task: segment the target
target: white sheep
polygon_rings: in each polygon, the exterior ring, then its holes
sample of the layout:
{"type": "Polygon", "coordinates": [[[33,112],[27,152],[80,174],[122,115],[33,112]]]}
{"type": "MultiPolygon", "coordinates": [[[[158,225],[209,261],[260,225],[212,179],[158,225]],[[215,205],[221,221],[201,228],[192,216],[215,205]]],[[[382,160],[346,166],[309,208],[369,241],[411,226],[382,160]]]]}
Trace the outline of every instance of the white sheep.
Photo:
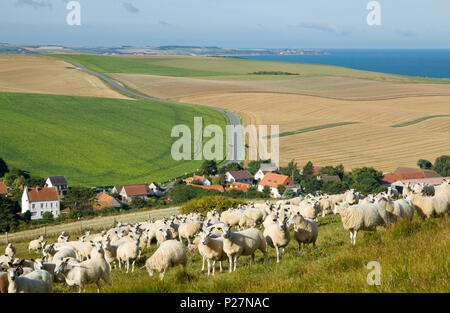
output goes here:
{"type": "Polygon", "coordinates": [[[9,256],[14,257],[16,253],[16,249],[14,245],[12,243],[8,243],[7,247],[5,249],[5,254],[9,256]]]}
{"type": "Polygon", "coordinates": [[[392,198],[398,198],[399,194],[398,190],[394,187],[390,186],[387,191],[387,195],[392,198]]]}
{"type": "Polygon", "coordinates": [[[372,231],[376,230],[376,226],[390,226],[390,215],[380,204],[376,203],[371,203],[369,204],[359,204],[347,207],[341,206],[338,207],[338,211],[341,217],[344,228],[350,231],[350,240],[351,244],[355,245],[356,243],[357,232],[360,230],[365,230],[372,231]]]}
{"type": "Polygon", "coordinates": [[[290,240],[290,232],[286,223],[286,218],[274,219],[275,223],[270,225],[269,227],[264,230],[263,235],[267,243],[270,247],[275,248],[277,256],[277,264],[280,260],[280,256],[279,249],[282,251],[281,255],[281,259],[284,255],[285,251],[285,247],[289,244],[290,240]]]}
{"type": "Polygon", "coordinates": [[[222,272],[222,261],[227,260],[228,256],[226,254],[223,249],[223,239],[213,234],[208,230],[206,230],[200,233],[200,239],[198,245],[198,249],[203,258],[203,262],[202,271],[204,270],[204,261],[207,260],[208,266],[208,275],[210,275],[211,265],[212,260],[212,275],[216,274],[215,273],[215,265],[218,260],[220,267],[220,272],[222,272]]]}
{"type": "Polygon", "coordinates": [[[414,216],[414,205],[410,201],[405,199],[401,199],[393,201],[389,198],[383,197],[377,201],[380,204],[391,214],[390,219],[394,222],[398,220],[412,220],[414,216]]]}
{"type": "Polygon", "coordinates": [[[232,232],[229,226],[218,229],[222,231],[223,243],[224,241],[223,247],[224,251],[228,256],[230,268],[230,272],[235,271],[237,261],[241,255],[251,255],[251,259],[250,263],[255,262],[255,252],[258,248],[264,255],[266,265],[268,261],[267,256],[267,245],[262,232],[257,229],[253,228],[248,229],[238,232],[232,232]]]}
{"type": "Polygon", "coordinates": [[[52,279],[51,274],[44,270],[36,270],[30,273],[20,276],[18,275],[19,268],[14,268],[11,263],[11,266],[8,270],[8,293],[53,293],[52,279]]]}
{"type": "Polygon", "coordinates": [[[258,208],[252,207],[254,208],[247,208],[243,213],[250,218],[254,220],[255,223],[263,223],[264,220],[268,214],[265,210],[258,208]]]}
{"type": "Polygon", "coordinates": [[[99,249],[99,257],[95,257],[77,264],[69,263],[70,258],[67,258],[62,261],[59,261],[55,269],[55,275],[63,275],[67,284],[73,289],[78,286],[80,294],[82,292],[87,284],[95,283],[97,286],[97,292],[99,293],[101,288],[100,281],[102,280],[109,285],[111,285],[110,276],[111,269],[108,262],[104,258],[101,252],[103,250],[101,246],[95,249],[99,249]]]}
{"type": "Polygon", "coordinates": [[[45,237],[41,236],[37,239],[33,240],[29,242],[28,251],[31,252],[32,250],[36,252],[37,254],[42,248],[42,243],[44,242],[44,238],[45,237]]]}
{"type": "Polygon", "coordinates": [[[435,195],[445,195],[450,196],[450,180],[444,180],[440,185],[435,188],[435,195]]]}
{"type": "Polygon", "coordinates": [[[126,263],[126,274],[127,272],[128,274],[129,270],[130,261],[132,261],[132,272],[134,272],[134,266],[137,259],[139,258],[140,254],[140,240],[139,236],[136,235],[133,242],[126,242],[119,245],[117,249],[117,258],[119,265],[119,270],[121,270],[121,265],[123,261],[125,266],[126,263]]]}
{"type": "Polygon", "coordinates": [[[449,211],[450,207],[450,196],[443,194],[436,195],[431,197],[427,197],[415,194],[411,194],[406,198],[411,201],[417,211],[419,215],[422,219],[441,216],[445,214],[449,211]]]}
{"type": "Polygon", "coordinates": [[[431,196],[435,195],[435,189],[433,185],[423,183],[419,183],[419,184],[414,185],[413,189],[414,193],[421,195],[426,195],[431,196]]]}
{"type": "Polygon", "coordinates": [[[304,248],[305,247],[312,242],[314,248],[317,240],[319,231],[317,224],[314,220],[305,218],[298,212],[292,216],[289,221],[289,225],[294,225],[294,236],[299,245],[299,254],[303,254],[302,248],[302,244],[304,248]]]}
{"type": "Polygon", "coordinates": [[[291,210],[295,213],[299,212],[303,217],[311,219],[316,219],[320,211],[320,206],[318,201],[311,202],[307,201],[302,201],[298,207],[292,207],[291,210]]]}
{"type": "Polygon", "coordinates": [[[191,239],[202,229],[202,222],[197,221],[194,221],[190,222],[180,223],[178,230],[179,235],[179,239],[181,242],[183,238],[187,239],[188,243],[188,247],[191,243],[191,239]]]}
{"type": "Polygon", "coordinates": [[[187,252],[185,247],[183,243],[179,241],[175,240],[167,240],[160,245],[153,255],[146,260],[145,267],[150,277],[152,277],[155,270],[159,271],[160,275],[160,280],[163,280],[166,273],[169,268],[181,265],[185,268],[187,264],[187,252]]]}
{"type": "Polygon", "coordinates": [[[163,242],[167,240],[174,239],[173,235],[170,229],[166,226],[167,227],[159,227],[156,232],[156,234],[157,246],[158,246],[163,242]]]}

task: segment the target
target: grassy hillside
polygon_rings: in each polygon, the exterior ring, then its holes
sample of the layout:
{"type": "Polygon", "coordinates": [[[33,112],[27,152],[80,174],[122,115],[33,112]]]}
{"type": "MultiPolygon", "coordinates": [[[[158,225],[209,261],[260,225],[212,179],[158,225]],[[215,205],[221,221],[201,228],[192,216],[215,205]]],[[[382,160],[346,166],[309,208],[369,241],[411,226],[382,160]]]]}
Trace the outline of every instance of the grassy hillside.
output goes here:
{"type": "Polygon", "coordinates": [[[124,73],[184,77],[209,77],[215,79],[240,80],[251,80],[282,79],[300,77],[327,76],[342,76],[371,79],[386,81],[427,81],[444,82],[449,80],[431,79],[421,78],[387,74],[358,70],[335,66],[312,64],[269,61],[261,61],[236,58],[212,57],[184,57],[162,56],[151,57],[135,56],[108,56],[86,55],[62,55],[53,55],[54,56],[76,61],[93,70],[106,73],[124,73]],[[260,75],[250,74],[256,72],[282,72],[297,73],[300,75],[260,75]]]}
{"type": "Polygon", "coordinates": [[[205,126],[212,123],[224,126],[226,122],[225,117],[218,112],[204,107],[188,106],[154,102],[85,97],[44,95],[17,93],[0,93],[0,156],[12,167],[18,167],[44,177],[51,175],[65,175],[71,185],[104,185],[137,183],[147,181],[162,181],[197,169],[202,161],[174,161],[170,154],[171,145],[177,139],[170,136],[172,127],[178,124],[190,125],[192,131],[195,116],[203,116],[205,126]]]}
{"type": "MultiPolygon", "coordinates": [[[[136,264],[136,272],[127,274],[116,270],[112,271],[112,286],[103,288],[104,292],[122,293],[127,292],[286,292],[440,292],[448,293],[450,291],[448,283],[450,276],[450,252],[449,248],[450,230],[450,217],[434,219],[423,222],[416,216],[412,222],[398,223],[388,230],[378,229],[376,233],[366,232],[359,232],[356,246],[350,246],[348,231],[343,230],[339,215],[331,215],[319,219],[319,235],[316,249],[298,257],[296,240],[292,239],[287,248],[285,257],[280,264],[276,264],[276,257],[274,249],[269,249],[270,264],[263,264],[262,252],[256,251],[256,257],[258,264],[248,267],[250,257],[244,256],[238,260],[236,273],[228,273],[228,261],[224,262],[224,273],[218,273],[218,264],[215,277],[207,277],[205,273],[200,273],[202,260],[198,252],[191,252],[186,271],[180,267],[170,269],[162,283],[157,277],[150,278],[145,270],[138,268],[145,264],[145,260],[156,250],[156,244],[144,250],[141,258],[136,264]],[[372,261],[377,261],[381,266],[381,286],[368,286],[367,281],[368,270],[366,265],[372,261]]],[[[18,257],[40,257],[27,251],[28,242],[15,243],[18,257]]],[[[54,283],[54,292],[69,292],[67,285],[63,283],[54,283]]],[[[87,292],[96,292],[96,288],[92,285],[87,288],[87,292]]],[[[0,250],[4,250],[5,246],[2,242],[0,250]]]]}

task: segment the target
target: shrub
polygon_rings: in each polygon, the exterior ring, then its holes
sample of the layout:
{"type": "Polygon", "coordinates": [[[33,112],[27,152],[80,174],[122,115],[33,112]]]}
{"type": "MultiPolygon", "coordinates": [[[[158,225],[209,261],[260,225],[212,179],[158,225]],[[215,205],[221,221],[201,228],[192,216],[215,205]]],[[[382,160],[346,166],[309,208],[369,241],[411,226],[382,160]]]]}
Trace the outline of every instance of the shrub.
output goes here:
{"type": "Polygon", "coordinates": [[[232,207],[236,207],[240,204],[245,204],[245,201],[222,196],[207,196],[197,199],[193,199],[189,201],[183,205],[181,210],[183,214],[196,213],[201,213],[205,214],[212,209],[216,209],[220,213],[232,207]]]}
{"type": "Polygon", "coordinates": [[[445,177],[450,176],[450,155],[444,155],[439,157],[435,160],[435,162],[433,168],[434,170],[442,176],[445,177]]]}

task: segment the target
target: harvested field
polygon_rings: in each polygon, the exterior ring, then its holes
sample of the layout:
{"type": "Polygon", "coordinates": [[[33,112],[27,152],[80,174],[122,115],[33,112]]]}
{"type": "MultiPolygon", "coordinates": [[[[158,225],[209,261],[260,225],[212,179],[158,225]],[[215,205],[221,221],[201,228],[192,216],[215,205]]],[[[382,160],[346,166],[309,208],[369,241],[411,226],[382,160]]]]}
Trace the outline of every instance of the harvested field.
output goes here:
{"type": "Polygon", "coordinates": [[[54,58],[45,56],[25,55],[8,55],[2,54],[0,57],[0,92],[19,92],[49,94],[58,94],[112,98],[127,99],[127,97],[113,90],[101,80],[94,76],[78,70],[72,65],[54,58]]]}
{"type": "Polygon", "coordinates": [[[280,133],[293,132],[301,129],[318,127],[322,125],[352,121],[359,124],[347,125],[295,134],[280,138],[280,160],[283,165],[293,159],[302,165],[310,160],[318,166],[332,164],[336,165],[340,163],[349,168],[371,165],[381,170],[390,171],[399,166],[415,166],[418,159],[423,158],[432,160],[450,150],[450,137],[449,126],[444,117],[432,119],[406,127],[394,128],[390,126],[424,118],[424,111],[431,115],[442,115],[450,112],[450,97],[416,97],[368,101],[349,101],[328,99],[319,97],[280,94],[240,93],[188,97],[180,99],[184,102],[215,106],[228,109],[242,116],[245,124],[280,124],[280,133]]]}

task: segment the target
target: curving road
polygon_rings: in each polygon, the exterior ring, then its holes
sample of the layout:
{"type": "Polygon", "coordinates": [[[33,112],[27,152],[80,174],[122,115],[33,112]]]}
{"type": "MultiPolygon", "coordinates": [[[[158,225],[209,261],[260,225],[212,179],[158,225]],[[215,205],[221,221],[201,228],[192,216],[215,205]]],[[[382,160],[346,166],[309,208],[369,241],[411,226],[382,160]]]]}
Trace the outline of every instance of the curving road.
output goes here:
{"type": "MultiPolygon", "coordinates": [[[[184,103],[158,98],[142,94],[129,89],[119,82],[114,80],[107,76],[98,72],[92,70],[86,67],[79,63],[69,60],[62,58],[60,59],[73,65],[81,70],[89,73],[96,76],[114,87],[125,93],[138,98],[166,103],[175,104],[188,105],[192,105],[194,104],[184,103]]],[[[244,151],[244,146],[242,132],[239,127],[234,135],[234,154],[232,159],[228,161],[225,165],[232,163],[237,163],[243,161],[244,151]]],[[[214,107],[206,106],[225,115],[233,126],[239,126],[240,122],[239,118],[234,114],[226,110],[214,107]]]]}

